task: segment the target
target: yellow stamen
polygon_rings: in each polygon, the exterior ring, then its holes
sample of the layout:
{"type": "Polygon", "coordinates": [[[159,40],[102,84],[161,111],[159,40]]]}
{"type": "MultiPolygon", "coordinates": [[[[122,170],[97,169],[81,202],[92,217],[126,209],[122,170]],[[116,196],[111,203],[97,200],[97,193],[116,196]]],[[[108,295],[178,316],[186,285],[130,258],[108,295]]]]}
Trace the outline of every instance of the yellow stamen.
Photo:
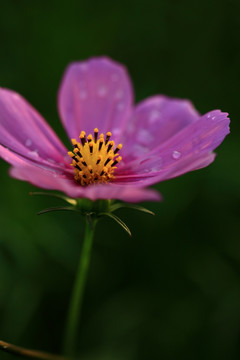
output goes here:
{"type": "Polygon", "coordinates": [[[86,134],[83,130],[79,136],[81,143],[74,139],[71,140],[74,147],[75,148],[67,153],[73,159],[71,164],[74,168],[74,178],[79,184],[83,186],[95,183],[106,183],[114,179],[114,173],[116,166],[123,158],[117,153],[122,149],[122,144],[120,144],[114,149],[115,144],[114,141],[109,141],[112,134],[108,131],[105,138],[103,133],[98,136],[99,132],[96,127],[94,130],[94,137],[90,133],[86,139],[86,134]]]}
{"type": "Polygon", "coordinates": [[[88,142],[91,142],[93,139],[92,134],[89,134],[87,138],[88,142]]]}
{"type": "Polygon", "coordinates": [[[97,142],[98,134],[98,130],[96,127],[94,130],[94,142],[96,143],[97,142]]]}

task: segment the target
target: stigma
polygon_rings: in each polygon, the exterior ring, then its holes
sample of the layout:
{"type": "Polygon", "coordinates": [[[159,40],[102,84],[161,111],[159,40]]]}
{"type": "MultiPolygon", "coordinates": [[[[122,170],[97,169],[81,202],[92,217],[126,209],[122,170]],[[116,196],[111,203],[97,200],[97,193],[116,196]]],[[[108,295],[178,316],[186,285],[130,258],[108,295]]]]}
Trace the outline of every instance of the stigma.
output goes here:
{"type": "Polygon", "coordinates": [[[94,128],[94,134],[89,134],[86,138],[86,134],[83,130],[79,137],[80,141],[72,139],[73,150],[68,152],[68,154],[72,159],[71,165],[74,169],[74,178],[79,184],[83,186],[95,183],[106,183],[114,179],[114,172],[117,167],[117,165],[123,158],[118,154],[122,147],[122,143],[115,147],[115,142],[110,140],[112,133],[107,131],[105,138],[103,133],[99,135],[98,128],[94,128]]]}

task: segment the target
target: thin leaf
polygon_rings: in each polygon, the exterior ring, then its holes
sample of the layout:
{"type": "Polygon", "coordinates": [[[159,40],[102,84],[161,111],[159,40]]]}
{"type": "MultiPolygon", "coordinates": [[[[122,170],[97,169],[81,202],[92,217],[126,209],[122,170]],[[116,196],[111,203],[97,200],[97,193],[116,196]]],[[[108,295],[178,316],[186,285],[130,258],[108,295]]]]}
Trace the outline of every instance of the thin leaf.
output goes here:
{"type": "Polygon", "coordinates": [[[65,201],[70,204],[75,206],[77,203],[78,202],[74,199],[67,197],[66,196],[54,193],[40,192],[30,192],[29,195],[42,195],[52,197],[59,198],[65,201]]]}
{"type": "Polygon", "coordinates": [[[155,213],[143,207],[138,205],[122,203],[120,203],[112,205],[110,209],[111,209],[112,213],[113,212],[121,208],[128,208],[136,210],[153,215],[155,215],[155,213]]]}
{"type": "Polygon", "coordinates": [[[45,209],[41,211],[36,215],[41,215],[49,212],[60,211],[71,211],[80,212],[73,207],[52,207],[50,208],[45,209]]]}
{"type": "Polygon", "coordinates": [[[115,215],[111,213],[101,213],[98,215],[102,215],[107,216],[111,218],[119,224],[131,237],[132,235],[132,234],[130,230],[126,224],[118,217],[115,215]]]}

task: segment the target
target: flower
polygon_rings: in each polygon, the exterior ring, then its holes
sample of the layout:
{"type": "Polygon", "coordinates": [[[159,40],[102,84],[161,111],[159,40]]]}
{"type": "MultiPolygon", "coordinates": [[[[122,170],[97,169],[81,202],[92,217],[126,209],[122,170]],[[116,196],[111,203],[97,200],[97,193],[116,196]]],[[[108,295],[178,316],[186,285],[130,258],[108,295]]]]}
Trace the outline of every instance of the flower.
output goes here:
{"type": "Polygon", "coordinates": [[[213,151],[223,140],[229,131],[229,123],[228,114],[215,109],[202,117],[188,100],[176,99],[160,95],[148,98],[134,107],[132,85],[126,70],[123,66],[105,57],[100,57],[70,64],[66,70],[59,90],[58,99],[59,114],[64,127],[73,146],[69,146],[68,150],[43,118],[22,96],[11,90],[0,88],[0,156],[11,165],[10,175],[18,179],[26,181],[40,188],[58,190],[73,198],[88,198],[93,201],[99,199],[117,199],[128,202],[137,202],[147,200],[157,201],[161,199],[158,192],[147,187],[151,185],[209,165],[215,158],[213,151]]]}

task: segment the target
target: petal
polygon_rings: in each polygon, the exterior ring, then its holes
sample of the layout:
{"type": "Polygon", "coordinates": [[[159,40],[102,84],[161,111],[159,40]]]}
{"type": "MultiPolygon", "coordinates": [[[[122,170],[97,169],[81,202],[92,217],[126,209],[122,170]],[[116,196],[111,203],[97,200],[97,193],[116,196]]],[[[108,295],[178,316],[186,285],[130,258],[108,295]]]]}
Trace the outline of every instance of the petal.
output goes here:
{"type": "Polygon", "coordinates": [[[64,126],[70,138],[77,138],[82,130],[91,134],[96,126],[100,131],[104,133],[108,131],[112,132],[115,139],[120,133],[132,110],[133,95],[131,82],[125,68],[121,65],[107,58],[93,58],[87,61],[72,63],[67,68],[65,73],[59,90],[58,103],[60,116],[64,126]]]}
{"type": "Polygon", "coordinates": [[[125,184],[123,185],[117,185],[113,183],[112,184],[108,183],[110,184],[101,185],[89,186],[86,191],[85,196],[89,198],[93,201],[99,199],[117,199],[126,202],[135,203],[145,201],[161,201],[162,197],[156,190],[139,187],[129,186],[125,184]]]}
{"type": "Polygon", "coordinates": [[[157,183],[163,181],[179,176],[188,172],[200,169],[205,167],[209,165],[214,161],[216,154],[211,153],[209,154],[203,154],[199,156],[189,156],[183,159],[176,164],[176,166],[172,166],[168,168],[163,169],[162,171],[156,172],[149,172],[148,174],[144,173],[135,175],[123,176],[116,176],[116,184],[122,184],[134,186],[144,187],[152,185],[157,183]]]}
{"type": "Polygon", "coordinates": [[[24,166],[27,164],[31,164],[32,162],[28,159],[23,158],[23,157],[18,155],[12,151],[0,145],[0,158],[7,162],[13,166],[19,166],[17,167],[24,166]]]}
{"type": "Polygon", "coordinates": [[[26,158],[0,145],[0,158],[1,158],[10,164],[14,167],[19,168],[24,167],[22,168],[27,168],[29,172],[29,176],[34,173],[35,170],[38,169],[43,170],[47,170],[51,171],[54,175],[62,175],[66,177],[71,177],[72,179],[72,169],[67,167],[58,167],[51,163],[49,163],[45,164],[44,162],[38,163],[28,158],[26,158]]]}
{"type": "Polygon", "coordinates": [[[162,196],[155,190],[125,185],[117,185],[112,183],[106,184],[99,184],[83,187],[77,184],[71,179],[65,175],[58,174],[54,171],[47,169],[43,169],[36,166],[34,167],[27,165],[24,167],[13,167],[10,171],[10,175],[18,179],[27,181],[36,186],[41,188],[61,191],[73,198],[88,198],[93,201],[100,199],[117,199],[128,202],[153,201],[160,201],[162,196]]]}
{"type": "Polygon", "coordinates": [[[200,115],[195,109],[190,101],[186,100],[171,98],[159,95],[147,99],[137,105],[133,113],[122,138],[120,141],[124,144],[122,151],[123,156],[127,161],[141,156],[158,146],[190,124],[198,120],[200,115]]]}
{"type": "Polygon", "coordinates": [[[194,122],[183,129],[178,133],[143,157],[129,163],[123,167],[118,169],[116,180],[117,182],[137,180],[140,181],[139,186],[143,186],[175,177],[187,172],[209,165],[214,159],[212,152],[223,140],[229,132],[229,121],[228,114],[224,113],[219,110],[215,110],[200,117],[199,120],[194,122]],[[145,180],[148,176],[152,180],[145,180]]]}
{"type": "Polygon", "coordinates": [[[68,153],[66,149],[54,132],[37,111],[20,95],[10,90],[0,88],[0,144],[9,149],[25,157],[37,162],[55,163],[57,164],[66,162],[63,157],[68,153]]]}

